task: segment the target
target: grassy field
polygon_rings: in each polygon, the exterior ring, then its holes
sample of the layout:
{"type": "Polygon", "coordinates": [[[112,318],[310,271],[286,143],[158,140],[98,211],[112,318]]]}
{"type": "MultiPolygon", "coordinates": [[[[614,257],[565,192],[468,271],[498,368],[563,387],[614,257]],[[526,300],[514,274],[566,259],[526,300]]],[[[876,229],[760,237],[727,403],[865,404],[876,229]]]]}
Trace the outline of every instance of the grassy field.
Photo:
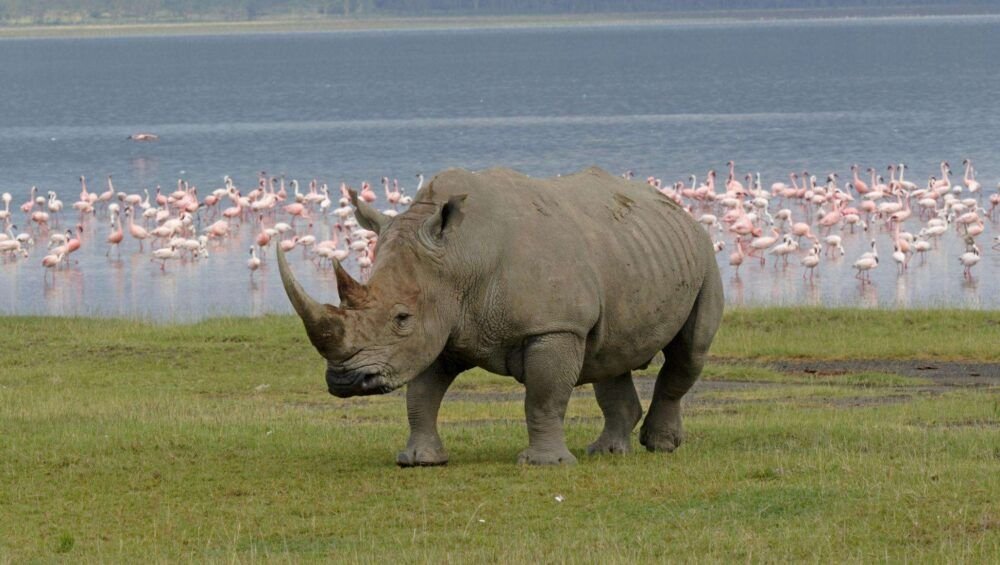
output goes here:
{"type": "MultiPolygon", "coordinates": [[[[729,312],[704,380],[686,401],[688,441],[675,453],[586,458],[582,449],[600,432],[601,420],[589,387],[582,387],[570,405],[567,441],[582,462],[573,468],[521,468],[513,462],[526,443],[519,384],[481,372],[460,377],[441,408],[442,435],[452,457],[448,468],[403,470],[392,464],[407,435],[402,395],[340,400],[326,395],[321,362],[295,318],[219,319],[193,325],[159,325],[92,319],[0,318],[0,561],[239,561],[272,560],[578,562],[786,560],[997,562],[1000,557],[1000,388],[994,376],[973,386],[944,386],[929,379],[863,371],[831,376],[780,373],[758,364],[765,359],[920,359],[998,362],[1000,312],[748,309],[729,312]]],[[[637,379],[645,405],[653,377],[640,375],[637,379]]]]}

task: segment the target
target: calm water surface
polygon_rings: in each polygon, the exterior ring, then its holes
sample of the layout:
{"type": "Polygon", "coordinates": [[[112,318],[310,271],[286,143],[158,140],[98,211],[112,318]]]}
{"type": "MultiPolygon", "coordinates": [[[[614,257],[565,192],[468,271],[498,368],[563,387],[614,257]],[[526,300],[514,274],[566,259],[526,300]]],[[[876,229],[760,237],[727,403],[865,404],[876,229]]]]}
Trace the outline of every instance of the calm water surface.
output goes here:
{"type": "MultiPolygon", "coordinates": [[[[616,173],[628,169],[672,183],[715,167],[723,179],[726,160],[735,159],[741,172],[760,171],[766,187],[795,170],[846,175],[851,162],[880,168],[901,160],[909,165],[908,179],[923,184],[941,160],[949,160],[960,178],[962,157],[973,157],[987,194],[994,192],[1000,173],[1000,19],[978,18],[714,25],[686,25],[516,30],[401,31],[289,35],[0,41],[0,188],[22,203],[31,185],[58,192],[68,207],[77,198],[81,173],[102,191],[104,176],[113,172],[118,190],[174,186],[180,176],[199,186],[203,196],[229,173],[241,187],[253,187],[258,170],[336,185],[395,176],[412,191],[416,172],[432,173],[451,166],[480,168],[501,164],[538,176],[566,173],[594,163],[616,173]],[[154,131],[162,137],[156,144],[134,144],[123,139],[134,131],[154,131]]],[[[107,220],[91,221],[78,263],[58,273],[54,284],[43,282],[42,245],[26,260],[0,264],[0,313],[95,314],[185,321],[212,315],[290,311],[275,270],[267,266],[252,282],[244,264],[253,229],[249,224],[202,262],[171,265],[164,275],[127,237],[120,260],[104,258],[107,220]]],[[[984,254],[971,282],[963,280],[957,257],[964,246],[952,231],[923,265],[915,258],[908,274],[896,277],[888,234],[876,233],[883,261],[871,287],[858,285],[850,266],[873,234],[847,236],[845,258],[823,264],[816,284],[803,284],[797,256],[788,270],[746,263],[737,277],[723,265],[731,304],[824,304],[831,305],[1000,307],[1000,253],[988,249],[998,226],[988,222],[980,243],[984,254]]],[[[313,268],[298,252],[297,273],[314,293],[333,301],[326,272],[313,268]]],[[[327,220],[317,220],[317,235],[326,235],[327,220]]],[[[725,265],[732,243],[718,258],[725,265]]]]}

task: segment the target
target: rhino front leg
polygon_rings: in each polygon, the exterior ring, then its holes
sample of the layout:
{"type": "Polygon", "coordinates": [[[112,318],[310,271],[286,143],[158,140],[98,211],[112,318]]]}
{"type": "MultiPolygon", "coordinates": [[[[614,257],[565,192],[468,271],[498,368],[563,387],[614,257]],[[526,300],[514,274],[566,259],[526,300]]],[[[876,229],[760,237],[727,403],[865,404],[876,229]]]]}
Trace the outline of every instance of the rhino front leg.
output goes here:
{"type": "Polygon", "coordinates": [[[524,352],[524,382],[526,389],[525,409],[529,440],[529,448],[519,454],[518,463],[538,465],[559,464],[575,464],[577,459],[566,448],[563,426],[566,408],[582,367],[583,345],[580,338],[571,334],[561,333],[541,335],[531,339],[524,352]]]}
{"type": "Polygon", "coordinates": [[[437,428],[437,418],[441,402],[448,388],[459,372],[445,369],[439,361],[433,365],[407,384],[406,401],[410,433],[406,448],[397,455],[397,464],[401,467],[445,465],[448,461],[448,456],[440,439],[437,428]]]}
{"type": "Polygon", "coordinates": [[[630,452],[631,432],[642,416],[642,408],[630,372],[615,377],[594,382],[595,396],[605,418],[604,428],[598,439],[588,446],[587,454],[599,454],[603,453],[618,454],[630,452]]]}

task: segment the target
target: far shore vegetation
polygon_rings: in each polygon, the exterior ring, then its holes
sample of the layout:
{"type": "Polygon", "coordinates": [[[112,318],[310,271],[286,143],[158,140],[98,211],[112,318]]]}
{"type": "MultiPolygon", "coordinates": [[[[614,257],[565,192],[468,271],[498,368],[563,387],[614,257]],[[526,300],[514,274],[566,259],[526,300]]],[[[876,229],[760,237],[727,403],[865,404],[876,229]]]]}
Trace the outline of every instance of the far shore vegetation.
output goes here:
{"type": "Polygon", "coordinates": [[[0,0],[0,38],[103,37],[156,35],[202,35],[321,32],[410,29],[418,30],[613,25],[652,25],[733,22],[760,22],[805,19],[844,19],[906,17],[1000,15],[1000,5],[982,1],[941,3],[899,0],[874,7],[858,1],[834,8],[806,0],[800,8],[769,9],[753,8],[754,2],[742,3],[748,7],[723,9],[691,8],[696,2],[680,2],[677,9],[650,9],[655,3],[622,4],[624,8],[599,10],[515,9],[486,9],[485,1],[480,9],[459,6],[453,9],[379,9],[376,4],[353,4],[345,13],[342,1],[285,3],[271,8],[253,6],[262,2],[234,2],[227,7],[225,2],[183,3],[189,10],[156,9],[157,0],[144,2],[145,11],[97,8],[87,10],[27,8],[31,3],[22,3],[14,8],[5,5],[10,0],[0,0]]]}

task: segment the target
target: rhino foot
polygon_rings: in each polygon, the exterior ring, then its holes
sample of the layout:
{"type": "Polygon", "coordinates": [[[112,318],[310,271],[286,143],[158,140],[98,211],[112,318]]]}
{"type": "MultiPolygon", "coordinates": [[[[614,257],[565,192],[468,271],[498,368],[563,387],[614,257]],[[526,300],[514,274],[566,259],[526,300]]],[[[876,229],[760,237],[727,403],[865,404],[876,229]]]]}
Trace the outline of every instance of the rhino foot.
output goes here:
{"type": "Polygon", "coordinates": [[[439,466],[446,465],[449,460],[447,453],[443,448],[423,447],[408,447],[398,453],[396,462],[399,467],[434,466],[439,466]]]}
{"type": "Polygon", "coordinates": [[[649,452],[671,452],[681,445],[683,438],[683,429],[681,415],[680,400],[668,400],[651,407],[650,411],[642,425],[640,433],[640,442],[649,452]]]}
{"type": "Polygon", "coordinates": [[[640,442],[649,452],[672,452],[681,445],[683,438],[683,434],[680,428],[653,432],[644,426],[640,434],[640,442]]]}
{"type": "Polygon", "coordinates": [[[587,455],[606,454],[624,454],[631,452],[630,440],[628,437],[622,438],[610,438],[602,434],[599,438],[588,446],[587,451],[587,455]]]}
{"type": "Polygon", "coordinates": [[[577,463],[576,457],[564,447],[556,449],[541,449],[529,447],[518,455],[518,464],[537,465],[572,465],[577,463]]]}

